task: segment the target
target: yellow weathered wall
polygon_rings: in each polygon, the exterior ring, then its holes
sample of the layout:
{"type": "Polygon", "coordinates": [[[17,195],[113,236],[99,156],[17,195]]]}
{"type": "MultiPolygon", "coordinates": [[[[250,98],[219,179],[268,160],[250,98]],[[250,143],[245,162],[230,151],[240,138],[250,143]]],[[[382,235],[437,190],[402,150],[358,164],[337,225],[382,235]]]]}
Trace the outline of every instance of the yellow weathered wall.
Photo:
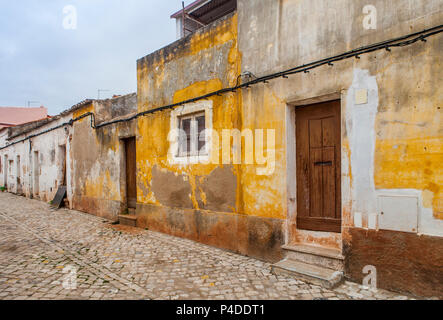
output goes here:
{"type": "MultiPolygon", "coordinates": [[[[138,69],[139,85],[139,112],[168,103],[175,103],[218,90],[226,86],[235,85],[240,66],[240,55],[237,49],[237,30],[236,15],[229,20],[212,29],[196,34],[189,39],[189,46],[185,49],[161,58],[152,65],[146,65],[138,69]],[[178,74],[168,73],[165,67],[171,60],[182,60],[186,58],[198,61],[208,59],[207,55],[215,55],[219,53],[218,48],[221,44],[230,46],[229,53],[225,67],[221,72],[223,78],[211,78],[205,81],[192,81],[184,88],[170,84],[165,84],[165,81],[176,79],[188,79],[191,75],[187,74],[185,66],[178,74]],[[166,86],[174,86],[173,97],[163,96],[159,99],[153,99],[149,96],[145,98],[144,91],[148,91],[147,86],[154,86],[157,90],[166,86]],[[146,75],[153,78],[147,82],[146,75]]],[[[138,195],[138,202],[159,205],[150,189],[151,173],[153,167],[157,166],[163,170],[167,170],[179,175],[185,176],[192,189],[191,199],[195,209],[199,209],[196,197],[202,191],[197,189],[195,182],[196,177],[203,177],[210,174],[218,165],[212,164],[208,165],[196,164],[187,166],[175,165],[168,163],[168,152],[170,145],[167,138],[170,130],[170,111],[165,111],[139,118],[138,125],[137,157],[139,182],[138,195]]],[[[215,130],[227,129],[237,127],[241,121],[237,107],[238,101],[238,94],[231,93],[222,97],[209,98],[213,101],[213,126],[215,130]]],[[[232,212],[237,212],[236,208],[232,208],[232,212]]],[[[211,70],[203,70],[204,73],[211,70]]]]}
{"type": "MultiPolygon", "coordinates": [[[[139,85],[139,112],[168,103],[175,103],[199,96],[230,86],[235,86],[241,65],[241,55],[237,47],[237,17],[233,16],[229,21],[215,28],[197,34],[189,39],[189,46],[184,50],[157,60],[151,65],[144,65],[138,69],[139,85]],[[185,57],[198,60],[207,60],[209,55],[219,54],[219,46],[227,44],[231,47],[224,63],[223,78],[215,78],[204,81],[196,81],[183,88],[175,85],[172,100],[166,96],[153,100],[145,93],[150,90],[149,85],[164,90],[165,81],[172,79],[189,78],[185,68],[182,73],[175,74],[169,73],[165,66],[172,60],[178,60],[179,65],[185,57]]],[[[191,199],[195,209],[200,209],[196,197],[205,198],[205,192],[196,186],[195,179],[203,179],[217,168],[224,165],[210,164],[200,164],[185,166],[168,164],[167,153],[170,145],[167,139],[170,128],[170,112],[164,111],[138,119],[138,132],[137,157],[139,181],[138,202],[159,205],[150,187],[151,171],[154,166],[185,176],[191,186],[191,199]]],[[[226,94],[221,97],[210,98],[213,102],[213,129],[220,134],[220,145],[222,130],[236,128],[240,130],[251,129],[279,128],[276,133],[277,162],[278,166],[285,167],[284,150],[283,127],[274,125],[284,121],[284,115],[276,113],[272,102],[277,99],[272,93],[267,93],[265,106],[257,105],[258,110],[243,110],[241,106],[242,94],[240,90],[235,93],[226,94]],[[260,117],[255,116],[260,113],[260,117]]],[[[280,201],[285,195],[285,187],[280,183],[283,177],[279,174],[259,177],[256,173],[257,165],[233,165],[232,170],[237,179],[237,196],[236,205],[230,212],[269,218],[285,218],[284,202],[280,201]]],[[[223,163],[221,151],[219,162],[223,163]]],[[[210,68],[201,72],[210,72],[210,68]]],[[[264,137],[266,147],[266,133],[264,137]]]]}
{"type": "Polygon", "coordinates": [[[381,85],[385,93],[380,108],[382,112],[378,117],[376,129],[378,133],[376,144],[375,170],[374,177],[376,188],[383,189],[413,189],[422,190],[423,204],[424,208],[432,208],[434,217],[443,220],[443,135],[441,121],[441,108],[443,104],[443,88],[437,83],[442,83],[443,79],[441,72],[441,57],[435,50],[435,46],[441,39],[436,38],[430,40],[427,46],[423,46],[422,50],[405,61],[400,61],[392,58],[382,71],[387,75],[381,78],[381,85]],[[394,78],[391,74],[396,75],[401,78],[394,78]]]}
{"type": "MultiPolygon", "coordinates": [[[[288,242],[302,242],[341,249],[349,228],[354,228],[354,214],[361,211],[365,227],[368,214],[377,214],[377,199],[386,189],[393,194],[413,196],[420,194],[418,213],[420,222],[426,220],[419,228],[424,234],[435,235],[441,233],[437,224],[442,220],[442,166],[440,108],[442,102],[440,65],[441,40],[436,37],[409,47],[394,48],[391,52],[381,51],[335,63],[333,68],[327,66],[313,70],[308,74],[291,75],[288,80],[282,78],[213,98],[213,128],[218,131],[225,129],[275,129],[275,168],[271,175],[257,175],[258,165],[175,165],[167,162],[171,111],[162,111],[139,118],[137,131],[138,197],[141,226],[154,224],[155,228],[182,236],[197,233],[198,228],[186,220],[188,210],[204,211],[209,216],[215,212],[242,217],[288,221],[288,229],[280,222],[281,234],[288,230],[288,242]],[[307,232],[296,228],[296,191],[295,156],[289,153],[290,144],[296,145],[288,124],[292,103],[329,95],[341,100],[342,112],[342,192],[343,234],[307,232]],[[210,191],[201,186],[222,168],[225,176],[233,175],[235,179],[235,204],[222,210],[205,208],[210,191]],[[172,187],[168,184],[156,192],[153,188],[154,181],[160,178],[178,185],[178,193],[171,189],[170,198],[183,196],[191,202],[182,205],[179,201],[169,205],[160,194],[172,187]],[[359,106],[354,103],[354,91],[369,85],[370,104],[359,106]],[[374,119],[373,124],[361,123],[358,114],[362,110],[374,119]],[[168,220],[174,213],[167,211],[168,207],[183,209],[179,224],[176,218],[168,220]],[[358,143],[361,137],[371,137],[367,148],[358,143]],[[429,218],[423,208],[432,210],[435,221],[429,218]],[[362,161],[355,155],[363,151],[367,157],[362,161]]],[[[357,18],[364,3],[359,1],[339,19],[320,1],[282,1],[278,2],[266,1],[270,10],[264,12],[255,1],[243,0],[238,14],[232,15],[138,61],[138,102],[139,112],[182,101],[236,84],[238,75],[243,71],[250,71],[260,76],[320,59],[365,45],[394,37],[435,25],[439,15],[437,5],[399,13],[398,21],[405,21],[415,14],[420,15],[408,28],[405,24],[391,25],[392,19],[382,18],[383,31],[360,31],[362,20],[357,18]],[[303,8],[312,13],[313,21],[298,15],[303,8]],[[320,6],[330,24],[322,24],[324,17],[313,14],[317,11],[320,6]],[[357,33],[349,34],[343,20],[347,21],[357,33]],[[433,19],[422,20],[426,14],[433,19]]],[[[238,225],[233,228],[242,234],[242,226],[238,225]]],[[[255,237],[248,228],[249,241],[255,237]]],[[[346,1],[339,5],[346,8],[346,1]]]]}
{"type": "MultiPolygon", "coordinates": [[[[277,98],[269,94],[269,104],[260,111],[242,108],[242,90],[212,97],[213,111],[212,128],[220,135],[218,160],[207,164],[180,165],[168,162],[170,121],[171,111],[156,112],[139,118],[137,127],[138,205],[138,225],[252,255],[264,257],[270,253],[274,260],[279,258],[282,244],[281,222],[285,217],[284,202],[279,200],[286,196],[281,174],[266,176],[257,176],[256,169],[264,167],[251,164],[222,164],[222,129],[265,129],[280,122],[284,116],[274,113],[271,102],[277,98]],[[155,179],[163,181],[164,185],[155,191],[155,179]],[[262,112],[262,117],[256,117],[257,112],[262,112]]],[[[238,49],[238,14],[232,14],[199,31],[194,34],[152,54],[138,61],[138,104],[139,112],[197,97],[223,88],[236,86],[241,70],[241,53],[238,49]]],[[[283,132],[281,126],[276,134],[278,166],[284,166],[283,132]]],[[[246,154],[242,147],[242,160],[246,154]]],[[[218,146],[213,143],[212,150],[218,146]]],[[[264,137],[266,149],[266,132],[264,137]]]]}

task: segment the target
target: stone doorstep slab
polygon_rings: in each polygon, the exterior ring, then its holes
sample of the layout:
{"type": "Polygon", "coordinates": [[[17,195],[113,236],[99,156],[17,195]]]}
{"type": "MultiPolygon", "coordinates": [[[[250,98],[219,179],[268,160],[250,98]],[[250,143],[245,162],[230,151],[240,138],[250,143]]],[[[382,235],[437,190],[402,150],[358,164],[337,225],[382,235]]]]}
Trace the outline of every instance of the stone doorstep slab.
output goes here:
{"type": "Polygon", "coordinates": [[[295,278],[312,284],[319,285],[328,289],[333,289],[340,285],[344,280],[344,274],[340,271],[336,271],[331,269],[310,264],[299,261],[287,258],[271,266],[271,270],[273,274],[287,276],[291,276],[295,278]]]}
{"type": "Polygon", "coordinates": [[[284,249],[290,251],[305,253],[319,256],[342,260],[344,260],[344,256],[342,254],[340,250],[336,249],[322,247],[310,245],[300,244],[293,244],[289,245],[285,245],[281,247],[284,249]]]}
{"type": "Polygon", "coordinates": [[[335,271],[344,271],[344,257],[339,250],[318,247],[306,245],[296,245],[294,246],[284,246],[283,248],[285,252],[285,257],[292,260],[296,260],[301,262],[331,269],[335,271]]]}
{"type": "Polygon", "coordinates": [[[120,215],[118,216],[120,224],[123,225],[127,226],[136,227],[137,217],[136,215],[120,215]]]}

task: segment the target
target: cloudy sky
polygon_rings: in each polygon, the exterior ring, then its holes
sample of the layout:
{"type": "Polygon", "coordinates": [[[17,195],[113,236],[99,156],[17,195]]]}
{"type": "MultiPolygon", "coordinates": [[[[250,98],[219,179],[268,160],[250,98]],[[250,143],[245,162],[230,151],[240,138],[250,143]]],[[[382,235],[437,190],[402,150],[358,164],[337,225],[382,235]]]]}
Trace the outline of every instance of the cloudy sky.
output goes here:
{"type": "Polygon", "coordinates": [[[175,21],[169,16],[181,7],[181,0],[53,0],[49,1],[25,0],[14,1],[0,0],[0,106],[26,106],[29,101],[39,101],[31,106],[45,105],[51,115],[55,115],[77,103],[87,98],[97,98],[99,89],[111,90],[100,94],[102,99],[117,94],[136,92],[136,60],[170,43],[175,41],[175,21]],[[65,29],[64,26],[73,27],[72,11],[63,12],[64,8],[70,5],[74,6],[77,13],[77,30],[65,29]]]}

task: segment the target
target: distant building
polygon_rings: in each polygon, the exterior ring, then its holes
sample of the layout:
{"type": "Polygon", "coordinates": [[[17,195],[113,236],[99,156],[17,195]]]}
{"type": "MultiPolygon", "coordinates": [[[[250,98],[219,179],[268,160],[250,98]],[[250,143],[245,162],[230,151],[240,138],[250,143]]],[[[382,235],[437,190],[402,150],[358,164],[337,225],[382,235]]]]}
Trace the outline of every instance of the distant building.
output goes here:
{"type": "Polygon", "coordinates": [[[11,127],[23,124],[40,120],[48,118],[47,108],[42,106],[37,108],[15,107],[0,107],[0,130],[7,127],[11,127]]]}
{"type": "MultiPolygon", "coordinates": [[[[71,208],[91,213],[111,219],[118,219],[118,214],[126,209],[126,201],[112,200],[120,197],[126,197],[126,188],[113,188],[114,185],[119,185],[120,177],[124,175],[119,165],[121,152],[124,148],[127,139],[135,136],[136,122],[116,124],[110,126],[115,132],[103,134],[97,141],[95,130],[91,127],[93,123],[97,125],[123,117],[129,117],[137,112],[137,104],[136,93],[122,96],[115,95],[112,99],[97,100],[87,99],[77,104],[57,115],[49,118],[13,127],[0,129],[0,186],[3,186],[10,192],[47,202],[53,200],[59,186],[67,186],[67,205],[71,208]],[[100,179],[105,176],[103,185],[112,186],[95,189],[95,179],[100,179]],[[101,163],[96,172],[91,172],[89,166],[97,161],[101,163]],[[91,112],[96,115],[93,122],[90,117],[80,118],[91,112]],[[117,143],[122,143],[122,148],[113,148],[117,143]],[[104,141],[112,136],[112,140],[104,141]]],[[[134,180],[132,201],[136,203],[135,193],[136,189],[134,180]]]]}

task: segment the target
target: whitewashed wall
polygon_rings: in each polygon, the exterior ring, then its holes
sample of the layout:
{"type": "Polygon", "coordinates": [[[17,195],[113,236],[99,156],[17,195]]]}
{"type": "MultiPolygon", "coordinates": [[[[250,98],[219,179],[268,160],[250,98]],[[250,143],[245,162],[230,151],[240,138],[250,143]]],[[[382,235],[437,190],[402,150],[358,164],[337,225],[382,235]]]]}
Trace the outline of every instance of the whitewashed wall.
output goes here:
{"type": "MultiPolygon", "coordinates": [[[[64,127],[27,140],[11,146],[0,151],[0,156],[2,160],[2,168],[0,178],[0,186],[7,186],[7,190],[13,193],[22,194],[28,197],[36,198],[48,202],[53,199],[57,191],[58,187],[62,184],[63,174],[64,159],[66,159],[66,181],[68,197],[71,203],[72,198],[71,177],[71,155],[70,157],[71,143],[70,139],[72,127],[68,125],[64,127]],[[63,156],[64,151],[61,146],[65,146],[66,154],[63,156]]],[[[66,115],[39,128],[27,134],[35,134],[57,126],[70,120],[73,115],[66,115]]],[[[8,142],[12,143],[21,140],[27,135],[20,135],[8,142]]]]}

